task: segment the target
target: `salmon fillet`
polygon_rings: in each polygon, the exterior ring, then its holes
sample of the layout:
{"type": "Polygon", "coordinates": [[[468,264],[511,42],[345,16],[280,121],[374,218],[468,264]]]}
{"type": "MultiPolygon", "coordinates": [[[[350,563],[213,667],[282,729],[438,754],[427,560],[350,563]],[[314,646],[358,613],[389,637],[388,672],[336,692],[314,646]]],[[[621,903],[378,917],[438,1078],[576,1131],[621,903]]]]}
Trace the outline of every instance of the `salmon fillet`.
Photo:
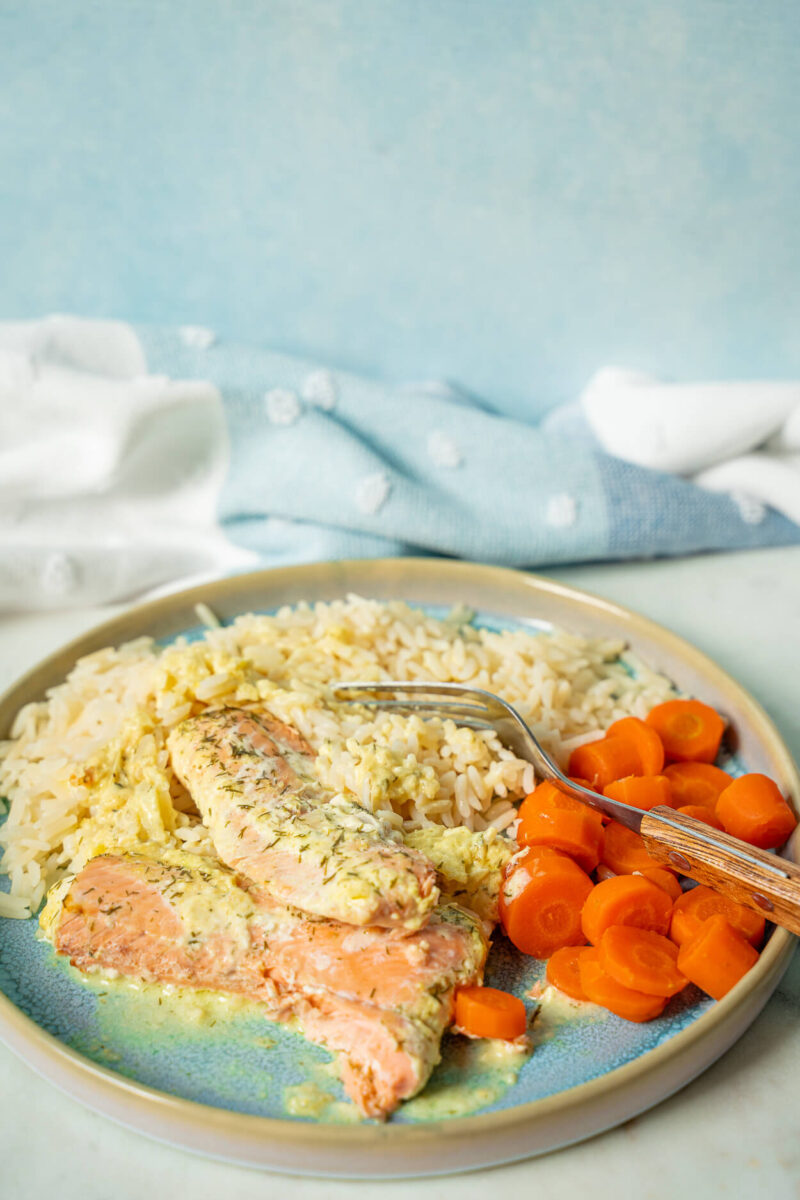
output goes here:
{"type": "Polygon", "coordinates": [[[426,923],[438,900],[435,868],[422,853],[403,844],[385,821],[360,806],[326,791],[314,776],[313,751],[295,730],[267,714],[257,716],[243,709],[227,708],[187,719],[170,732],[168,742],[174,770],[195,801],[222,861],[264,887],[275,900],[310,913],[361,926],[372,925],[414,931],[426,923]]]}
{"type": "Polygon", "coordinates": [[[269,1019],[294,1024],[311,1040],[340,1053],[342,1079],[348,1095],[367,1117],[384,1117],[423,1086],[438,1059],[441,1035],[451,1020],[455,986],[480,981],[488,947],[478,918],[454,904],[437,909],[424,930],[399,938],[391,930],[361,929],[286,909],[223,866],[180,850],[146,847],[136,853],[107,853],[90,860],[77,876],[62,881],[51,892],[39,922],[56,949],[83,972],[102,967],[145,981],[236,993],[260,1003],[269,1019]]]}

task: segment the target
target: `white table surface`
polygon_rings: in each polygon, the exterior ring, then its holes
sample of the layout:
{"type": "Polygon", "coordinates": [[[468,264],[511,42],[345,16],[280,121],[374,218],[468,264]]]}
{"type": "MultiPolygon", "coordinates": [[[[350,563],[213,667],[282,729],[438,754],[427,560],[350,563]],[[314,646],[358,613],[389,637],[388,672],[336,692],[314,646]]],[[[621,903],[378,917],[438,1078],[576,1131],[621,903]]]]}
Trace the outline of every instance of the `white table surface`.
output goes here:
{"type": "MultiPolygon", "coordinates": [[[[796,1200],[800,1190],[800,962],[798,956],[763,1013],[734,1048],[700,1078],[670,1100],[607,1134],[545,1157],[492,1170],[426,1180],[383,1182],[324,1181],[265,1174],[199,1158],[133,1134],[65,1097],[0,1044],[0,1200],[58,1196],[60,1200],[137,1200],[144,1196],[220,1200],[354,1198],[390,1200],[412,1193],[419,1200],[484,1200],[488,1192],[559,1200],[582,1196],[597,1200],[665,1200],[692,1194],[694,1198],[767,1196],[772,1200],[796,1200]]],[[[773,716],[795,756],[800,758],[800,548],[690,558],[678,561],[589,566],[549,571],[556,578],[624,603],[667,625],[707,652],[751,690],[773,716]]],[[[104,609],[0,619],[0,684],[4,686],[55,647],[117,610],[104,609]]]]}

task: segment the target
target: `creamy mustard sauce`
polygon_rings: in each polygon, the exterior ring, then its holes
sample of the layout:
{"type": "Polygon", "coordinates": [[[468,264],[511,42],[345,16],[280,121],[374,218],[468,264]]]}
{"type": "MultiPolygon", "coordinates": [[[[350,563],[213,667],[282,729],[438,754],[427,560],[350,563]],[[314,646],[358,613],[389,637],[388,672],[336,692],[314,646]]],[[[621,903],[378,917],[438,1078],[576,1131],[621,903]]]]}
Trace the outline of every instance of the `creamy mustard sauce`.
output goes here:
{"type": "MultiPolygon", "coordinates": [[[[267,1021],[260,1005],[245,998],[203,989],[192,989],[146,983],[100,970],[86,975],[69,967],[69,972],[91,987],[98,998],[98,1024],[102,1034],[113,1036],[120,1019],[144,1029],[171,1029],[183,1036],[189,1031],[206,1034],[216,1028],[224,1034],[226,1025],[237,1015],[267,1021]]],[[[307,1070],[311,1078],[300,1084],[286,1086],[281,1094],[285,1110],[291,1116],[321,1120],[332,1123],[352,1123],[361,1120],[361,1115],[354,1104],[340,1099],[327,1089],[340,1078],[336,1058],[329,1062],[308,1064],[307,1070]]],[[[265,1033],[251,1039],[254,1046],[269,1050],[275,1046],[275,1040],[265,1033]]],[[[120,1056],[105,1048],[102,1056],[109,1064],[119,1060],[120,1056]]]]}
{"type": "MultiPolygon", "coordinates": [[[[204,989],[195,989],[144,982],[101,968],[85,973],[71,967],[67,961],[55,955],[55,960],[69,976],[94,992],[98,1000],[96,1016],[100,1038],[91,1048],[93,1055],[113,1066],[123,1057],[113,1049],[123,1035],[128,1044],[154,1031],[183,1038],[195,1036],[204,1039],[216,1033],[224,1037],[234,1019],[242,1018],[265,1023],[269,1021],[261,1005],[247,998],[204,989]]],[[[317,1119],[332,1123],[355,1123],[363,1118],[355,1105],[338,1097],[329,1090],[340,1079],[338,1062],[335,1055],[331,1061],[304,1064],[309,1080],[283,1088],[282,1099],[286,1112],[293,1116],[317,1119]]],[[[260,1070],[245,1082],[251,1090],[264,1092],[273,1081],[260,1070]]],[[[276,1040],[266,1033],[249,1037],[250,1044],[263,1050],[274,1049],[276,1040]]],[[[293,1022],[281,1024],[282,1029],[293,1029],[293,1022]]]]}
{"type": "Polygon", "coordinates": [[[574,1000],[553,986],[547,986],[535,998],[538,1006],[526,1044],[513,1043],[497,1040],[448,1037],[443,1045],[443,1061],[422,1093],[402,1105],[402,1115],[416,1122],[468,1115],[496,1102],[516,1083],[521,1068],[538,1046],[556,1037],[563,1028],[573,1022],[602,1017],[604,1010],[592,1003],[574,1000]]]}
{"type": "MultiPolygon", "coordinates": [[[[206,1038],[216,1032],[223,1036],[234,1018],[249,1018],[267,1023],[262,1007],[249,999],[205,989],[193,989],[144,982],[101,969],[84,973],[57,959],[64,972],[96,993],[99,1042],[92,1051],[112,1066],[122,1057],[113,1048],[123,1030],[127,1042],[153,1031],[206,1038]]],[[[532,1045],[446,1035],[442,1061],[423,1091],[400,1107],[404,1118],[420,1122],[471,1114],[497,1101],[516,1081],[522,1067],[531,1054],[532,1045]]],[[[331,1061],[306,1064],[307,1081],[283,1087],[282,1100],[288,1115],[334,1123],[355,1123],[363,1118],[354,1104],[339,1098],[329,1089],[338,1082],[339,1070],[336,1056],[331,1061]]],[[[554,995],[542,997],[547,1019],[561,1023],[596,1006],[574,1004],[553,989],[546,989],[554,995]]],[[[276,1044],[267,1032],[252,1038],[252,1045],[269,1050],[276,1044]]],[[[533,1045],[545,1039],[541,1035],[550,1025],[541,1026],[534,1024],[533,1045]]]]}
{"type": "Polygon", "coordinates": [[[495,922],[500,918],[498,905],[503,869],[511,856],[511,844],[491,828],[483,832],[474,832],[461,827],[430,826],[404,834],[406,844],[426,855],[433,863],[440,875],[440,903],[453,902],[463,904],[485,920],[495,922]]]}
{"type": "Polygon", "coordinates": [[[294,1116],[320,1119],[335,1098],[331,1093],[323,1091],[312,1081],[296,1085],[287,1086],[283,1093],[284,1106],[289,1114],[294,1116]]]}
{"type": "MultiPolygon", "coordinates": [[[[169,984],[149,983],[101,968],[87,972],[83,972],[64,964],[71,977],[90,988],[98,998],[98,1021],[103,1024],[103,1002],[121,1009],[140,1026],[152,1028],[173,1023],[183,1032],[188,1027],[195,1029],[209,1029],[238,1015],[267,1020],[262,1006],[246,997],[207,989],[185,988],[169,984]]],[[[265,1035],[255,1041],[265,1047],[274,1046],[274,1040],[265,1035]]]]}
{"type": "Polygon", "coordinates": [[[361,1116],[355,1105],[337,1099],[334,1095],[318,1086],[313,1080],[304,1083],[285,1087],[283,1093],[283,1101],[286,1112],[293,1116],[335,1123],[352,1123],[360,1120],[361,1116]]]}
{"type": "Polygon", "coordinates": [[[430,1121],[471,1114],[497,1101],[516,1081],[522,1067],[531,1054],[531,1045],[484,1039],[471,1039],[453,1035],[443,1047],[443,1060],[433,1077],[420,1094],[403,1104],[401,1110],[403,1117],[413,1121],[430,1121]]]}
{"type": "Polygon", "coordinates": [[[539,1006],[533,1023],[532,1036],[534,1047],[554,1038],[563,1027],[573,1021],[602,1015],[604,1010],[591,1002],[575,1000],[551,985],[547,985],[536,998],[539,1006]]]}

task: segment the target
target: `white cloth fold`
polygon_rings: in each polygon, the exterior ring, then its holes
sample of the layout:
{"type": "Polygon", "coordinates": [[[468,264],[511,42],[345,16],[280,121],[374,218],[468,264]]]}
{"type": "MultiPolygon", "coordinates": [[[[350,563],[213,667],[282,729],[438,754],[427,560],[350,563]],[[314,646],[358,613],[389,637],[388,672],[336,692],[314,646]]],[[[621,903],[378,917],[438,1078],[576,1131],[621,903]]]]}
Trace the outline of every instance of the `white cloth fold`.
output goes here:
{"type": "Polygon", "coordinates": [[[215,387],[205,382],[182,382],[148,374],[144,356],[133,329],[121,324],[54,317],[44,321],[0,325],[0,607],[37,609],[126,599],[172,580],[236,569],[255,561],[255,556],[232,545],[217,524],[216,502],[228,462],[228,439],[221,399],[215,387]]]}
{"type": "Polygon", "coordinates": [[[677,384],[661,382],[644,373],[607,366],[596,373],[582,394],[581,405],[586,419],[604,449],[614,456],[647,468],[681,475],[707,490],[728,493],[751,514],[744,519],[758,520],[759,505],[770,506],[800,524],[800,383],[769,381],[677,384]]]}

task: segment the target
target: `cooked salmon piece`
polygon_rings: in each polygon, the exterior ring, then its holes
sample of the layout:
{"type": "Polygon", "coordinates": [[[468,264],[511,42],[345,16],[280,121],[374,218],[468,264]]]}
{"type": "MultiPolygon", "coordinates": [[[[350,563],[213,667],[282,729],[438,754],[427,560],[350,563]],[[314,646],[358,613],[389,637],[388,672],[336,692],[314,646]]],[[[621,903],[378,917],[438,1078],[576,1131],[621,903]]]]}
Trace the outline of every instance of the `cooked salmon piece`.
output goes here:
{"type": "Polygon", "coordinates": [[[361,929],[283,908],[230,870],[206,858],[173,849],[145,847],[135,853],[107,853],[90,860],[76,877],[69,877],[52,889],[39,923],[58,951],[82,972],[101,968],[146,981],[241,994],[259,1003],[269,1019],[295,1023],[309,1039],[340,1053],[344,1089],[367,1117],[384,1117],[423,1086],[439,1057],[440,1036],[452,1019],[455,987],[481,980],[488,946],[478,917],[452,904],[435,910],[425,929],[400,938],[392,930],[361,929]]]}
{"type": "Polygon", "coordinates": [[[353,802],[324,790],[314,774],[313,752],[297,731],[272,717],[229,707],[187,719],[170,733],[168,742],[174,770],[195,801],[222,861],[265,888],[275,900],[310,913],[361,926],[377,926],[414,931],[426,923],[438,900],[435,868],[419,850],[405,846],[386,821],[353,802]]]}

